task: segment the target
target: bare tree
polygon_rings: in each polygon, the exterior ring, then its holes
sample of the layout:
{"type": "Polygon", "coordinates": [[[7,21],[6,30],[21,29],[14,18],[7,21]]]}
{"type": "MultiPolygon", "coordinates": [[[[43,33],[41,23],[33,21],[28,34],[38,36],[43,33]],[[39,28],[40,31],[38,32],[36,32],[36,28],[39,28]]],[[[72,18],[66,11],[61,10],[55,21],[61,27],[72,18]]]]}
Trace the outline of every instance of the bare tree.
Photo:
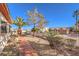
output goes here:
{"type": "Polygon", "coordinates": [[[40,13],[39,14],[36,8],[35,8],[32,10],[28,11],[28,17],[29,15],[28,22],[29,24],[33,25],[32,31],[33,33],[33,37],[35,33],[35,32],[39,30],[38,29],[43,27],[45,22],[44,16],[40,13]]]}

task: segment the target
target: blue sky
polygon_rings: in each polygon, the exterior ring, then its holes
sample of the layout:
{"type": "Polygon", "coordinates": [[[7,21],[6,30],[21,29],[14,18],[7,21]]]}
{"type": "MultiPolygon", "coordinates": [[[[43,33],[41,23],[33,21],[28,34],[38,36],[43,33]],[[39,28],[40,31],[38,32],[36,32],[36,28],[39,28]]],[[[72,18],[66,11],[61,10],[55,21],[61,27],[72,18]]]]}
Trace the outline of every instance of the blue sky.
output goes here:
{"type": "MultiPolygon", "coordinates": [[[[75,18],[71,16],[73,16],[73,11],[76,11],[74,10],[79,9],[79,4],[72,4],[74,3],[70,4],[66,4],[68,3],[63,4],[59,3],[36,3],[38,4],[32,3],[15,3],[17,4],[13,3],[8,3],[10,4],[7,4],[10,11],[10,14],[13,20],[17,19],[16,18],[17,16],[18,18],[18,16],[23,18],[25,22],[28,17],[27,12],[27,11],[33,9],[33,8],[37,8],[38,12],[42,13],[45,17],[45,18],[48,22],[49,23],[45,26],[48,27],[54,28],[59,27],[69,27],[74,25],[75,23],[75,18]]],[[[23,27],[23,29],[28,29],[33,27],[31,26],[27,26],[23,27]]],[[[12,27],[16,29],[17,27],[18,26],[12,25],[12,27]]]]}

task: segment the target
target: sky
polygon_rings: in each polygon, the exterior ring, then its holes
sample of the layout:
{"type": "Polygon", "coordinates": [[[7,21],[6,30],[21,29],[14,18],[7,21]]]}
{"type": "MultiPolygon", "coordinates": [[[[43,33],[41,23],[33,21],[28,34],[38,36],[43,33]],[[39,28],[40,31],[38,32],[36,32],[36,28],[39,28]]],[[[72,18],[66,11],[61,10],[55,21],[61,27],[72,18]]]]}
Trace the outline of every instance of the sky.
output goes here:
{"type": "MultiPolygon", "coordinates": [[[[46,27],[51,28],[65,27],[69,27],[74,26],[74,25],[76,21],[74,16],[73,18],[73,14],[76,9],[79,9],[79,4],[75,3],[77,4],[73,3],[75,4],[71,3],[73,4],[64,3],[66,4],[62,3],[64,4],[60,3],[9,3],[7,4],[10,12],[10,14],[13,20],[16,20],[17,17],[22,17],[24,20],[25,22],[28,18],[27,11],[30,10],[34,9],[32,8],[37,8],[38,12],[43,14],[46,20],[47,22],[48,20],[48,25],[47,23],[46,27]]],[[[34,26],[25,26],[21,28],[25,30],[27,29],[30,29],[34,26]]],[[[12,24],[12,28],[17,29],[17,26],[13,25],[12,24]]]]}

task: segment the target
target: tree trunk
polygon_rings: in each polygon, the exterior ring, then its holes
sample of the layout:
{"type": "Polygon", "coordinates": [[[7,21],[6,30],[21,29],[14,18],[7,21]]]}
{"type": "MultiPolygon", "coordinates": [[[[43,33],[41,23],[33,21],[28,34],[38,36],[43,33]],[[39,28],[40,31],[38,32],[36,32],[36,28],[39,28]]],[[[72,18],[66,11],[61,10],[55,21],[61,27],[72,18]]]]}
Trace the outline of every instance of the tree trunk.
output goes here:
{"type": "Polygon", "coordinates": [[[33,37],[35,36],[35,22],[34,25],[33,37]]]}
{"type": "Polygon", "coordinates": [[[33,30],[32,34],[34,38],[35,35],[35,32],[33,30]]]}
{"type": "Polygon", "coordinates": [[[22,35],[22,31],[20,27],[18,30],[18,35],[22,35]]]}
{"type": "Polygon", "coordinates": [[[78,34],[78,17],[79,15],[76,15],[76,34],[78,34]]]}

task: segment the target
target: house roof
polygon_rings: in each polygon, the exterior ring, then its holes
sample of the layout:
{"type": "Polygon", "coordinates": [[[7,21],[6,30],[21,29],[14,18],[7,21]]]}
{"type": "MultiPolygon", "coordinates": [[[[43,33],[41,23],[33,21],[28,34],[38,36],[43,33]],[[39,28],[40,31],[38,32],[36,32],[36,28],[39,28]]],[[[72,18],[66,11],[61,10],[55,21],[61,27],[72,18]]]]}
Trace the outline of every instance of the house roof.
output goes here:
{"type": "Polygon", "coordinates": [[[12,23],[12,22],[9,11],[7,6],[8,5],[4,3],[0,3],[0,11],[3,15],[8,23],[12,23]]]}

